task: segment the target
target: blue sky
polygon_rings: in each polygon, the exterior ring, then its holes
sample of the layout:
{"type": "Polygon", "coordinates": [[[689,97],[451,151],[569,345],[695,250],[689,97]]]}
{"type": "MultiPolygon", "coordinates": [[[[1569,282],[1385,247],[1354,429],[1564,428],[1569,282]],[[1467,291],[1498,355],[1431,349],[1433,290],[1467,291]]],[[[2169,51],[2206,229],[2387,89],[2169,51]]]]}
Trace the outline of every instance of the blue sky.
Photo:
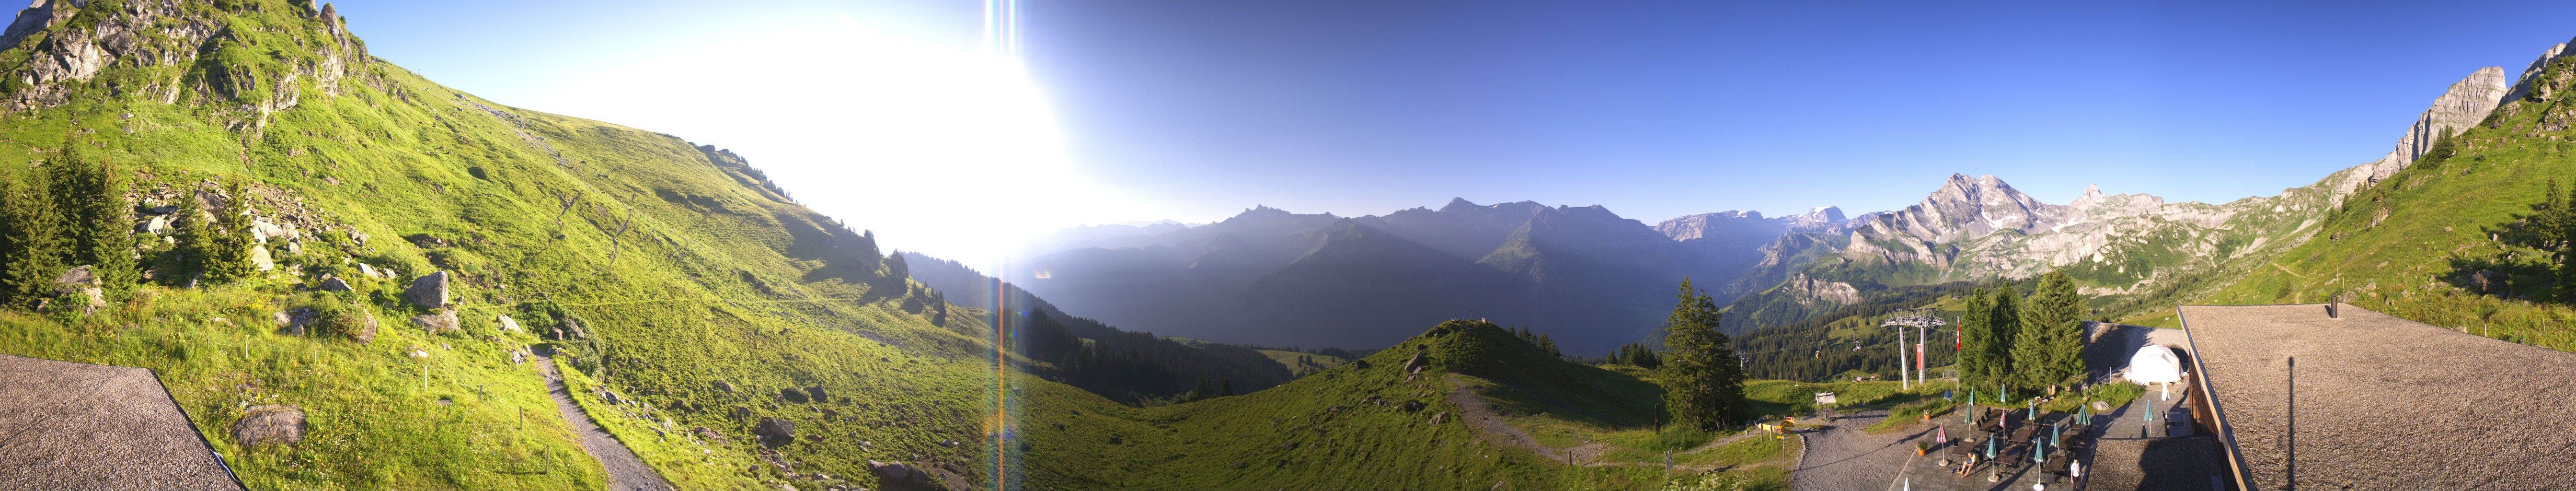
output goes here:
{"type": "Polygon", "coordinates": [[[897,215],[973,224],[1018,209],[1064,209],[1035,223],[1218,219],[1258,204],[1305,212],[1372,214],[1465,199],[1602,206],[1649,223],[1685,214],[1744,208],[1775,214],[1834,204],[1854,213],[1902,207],[1920,199],[1950,173],[1994,174],[2045,201],[2065,203],[2088,184],[2182,200],[2219,201],[2272,193],[2378,157],[2445,86],[2485,65],[2517,72],[2544,48],[2576,35],[2574,3],[1996,2],[1969,6],[1850,2],[1288,2],[1084,0],[1026,4],[1021,20],[1026,80],[1052,129],[1043,138],[1065,161],[1039,182],[1085,182],[1056,194],[1028,184],[944,185],[872,174],[904,163],[816,147],[818,122],[848,116],[818,109],[790,118],[797,93],[836,96],[928,71],[893,62],[820,73],[794,64],[834,64],[829,52],[891,42],[944,53],[977,49],[978,2],[345,2],[340,9],[374,53],[439,81],[507,104],[639,126],[737,150],[821,210],[879,230],[899,247],[940,249],[915,237],[954,235],[897,215]],[[937,204],[986,200],[996,207],[904,207],[847,197],[851,189],[937,204]],[[830,43],[742,42],[799,30],[823,33],[830,43]]]}

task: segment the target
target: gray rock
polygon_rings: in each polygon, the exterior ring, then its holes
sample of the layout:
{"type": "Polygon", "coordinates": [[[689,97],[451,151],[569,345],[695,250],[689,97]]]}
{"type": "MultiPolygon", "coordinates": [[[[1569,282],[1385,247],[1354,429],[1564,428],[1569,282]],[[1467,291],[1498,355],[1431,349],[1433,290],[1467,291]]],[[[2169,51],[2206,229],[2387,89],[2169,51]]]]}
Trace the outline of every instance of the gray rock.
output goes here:
{"type": "Polygon", "coordinates": [[[897,462],[883,462],[870,460],[868,464],[870,472],[878,476],[887,489],[938,489],[937,479],[929,473],[908,464],[897,462]]]}
{"type": "Polygon", "coordinates": [[[1403,367],[1403,371],[1407,373],[1418,373],[1427,363],[1427,354],[1423,352],[1417,351],[1417,353],[1409,359],[1403,367]]]}
{"type": "Polygon", "coordinates": [[[346,334],[349,338],[362,344],[370,344],[374,338],[379,328],[379,323],[370,310],[361,305],[353,305],[351,308],[358,312],[359,320],[354,329],[346,334]]]}
{"type": "Polygon", "coordinates": [[[166,216],[153,216],[136,226],[135,231],[139,233],[147,233],[158,235],[167,231],[170,227],[169,218],[166,216]]]}
{"type": "Polygon", "coordinates": [[[248,408],[242,417],[233,424],[231,433],[237,443],[246,447],[269,443],[294,444],[299,442],[308,428],[304,413],[295,405],[261,405],[248,408]]]}
{"type": "Polygon", "coordinates": [[[448,301],[450,284],[449,275],[446,271],[437,271],[416,279],[404,294],[405,298],[416,304],[433,308],[445,305],[448,301]]]}
{"type": "Polygon", "coordinates": [[[810,386],[805,389],[812,400],[817,403],[825,403],[829,401],[827,393],[823,387],[819,386],[810,386]]]}
{"type": "Polygon", "coordinates": [[[717,389],[729,393],[736,393],[738,389],[732,384],[726,381],[719,380],[713,382],[713,386],[717,389]]]}
{"type": "Polygon", "coordinates": [[[326,275],[315,288],[322,291],[339,292],[347,292],[354,290],[348,283],[341,279],[334,276],[326,275]]]}
{"type": "Polygon", "coordinates": [[[773,447],[784,445],[793,441],[795,427],[792,422],[773,418],[762,418],[754,428],[754,432],[760,439],[763,445],[773,447]]]}
{"type": "Polygon", "coordinates": [[[526,352],[519,350],[513,350],[510,352],[511,358],[511,363],[516,364],[524,364],[526,359],[526,352]]]}
{"type": "MultiPolygon", "coordinates": [[[[2422,157],[2444,132],[2464,132],[2484,119],[2499,106],[2512,90],[2501,67],[2484,67],[2453,84],[2408,128],[2391,151],[2378,161],[2366,165],[2368,179],[2372,182],[2384,180],[2422,157]]],[[[2544,60],[2553,58],[2545,55],[2544,60]]]]}
{"type": "Polygon", "coordinates": [[[435,314],[429,314],[414,316],[411,322],[423,328],[430,334],[442,334],[460,331],[458,319],[453,309],[447,309],[435,314]]]}
{"type": "Polygon", "coordinates": [[[505,314],[496,316],[496,323],[504,330],[510,332],[521,332],[522,329],[517,322],[508,315],[505,314]]]}
{"type": "Polygon", "coordinates": [[[269,250],[264,246],[255,246],[250,248],[250,259],[252,263],[257,271],[270,271],[276,268],[273,257],[269,250]]]}
{"type": "Polygon", "coordinates": [[[370,265],[362,262],[359,262],[354,264],[363,276],[372,277],[378,277],[379,275],[378,271],[370,265]]]}

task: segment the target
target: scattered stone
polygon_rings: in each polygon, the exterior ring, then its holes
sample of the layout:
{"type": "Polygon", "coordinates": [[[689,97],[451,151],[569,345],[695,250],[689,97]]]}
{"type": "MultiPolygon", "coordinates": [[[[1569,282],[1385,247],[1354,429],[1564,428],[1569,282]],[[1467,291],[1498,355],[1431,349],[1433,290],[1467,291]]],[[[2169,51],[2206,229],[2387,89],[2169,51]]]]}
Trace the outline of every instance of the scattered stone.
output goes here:
{"type": "Polygon", "coordinates": [[[762,418],[754,428],[754,432],[764,445],[774,447],[786,444],[793,441],[794,435],[794,426],[793,422],[772,418],[762,418]]]}
{"type": "Polygon", "coordinates": [[[729,439],[722,434],[705,427],[695,427],[691,431],[701,439],[706,441],[713,442],[718,445],[723,445],[729,443],[729,439]]]}
{"type": "Polygon", "coordinates": [[[443,309],[439,313],[414,316],[411,320],[415,324],[423,328],[430,334],[441,334],[460,331],[459,321],[453,309],[443,309]]]}
{"type": "Polygon", "coordinates": [[[449,298],[450,276],[446,271],[437,271],[416,279],[404,294],[405,298],[419,305],[435,308],[446,304],[449,298]]]}
{"type": "Polygon", "coordinates": [[[236,442],[245,447],[269,443],[294,444],[300,441],[308,427],[304,413],[296,405],[271,405],[250,406],[234,424],[231,431],[236,442]]]}
{"type": "Polygon", "coordinates": [[[165,216],[153,216],[136,227],[135,231],[139,233],[147,233],[157,235],[162,234],[170,228],[169,218],[165,216]]]}
{"type": "Polygon", "coordinates": [[[518,323],[507,314],[496,316],[496,321],[503,330],[510,332],[521,332],[522,330],[518,323]]]}
{"type": "Polygon", "coordinates": [[[1408,373],[1418,373],[1427,363],[1427,354],[1419,351],[1409,359],[1404,365],[1403,370],[1408,373]]]}
{"type": "Polygon", "coordinates": [[[935,478],[928,473],[907,464],[896,462],[881,462],[872,460],[867,463],[872,474],[876,474],[888,489],[935,489],[935,478]]]}
{"type": "Polygon", "coordinates": [[[819,386],[810,386],[805,389],[808,394],[815,403],[825,403],[830,400],[824,388],[819,386]]]}
{"type": "Polygon", "coordinates": [[[354,305],[350,308],[358,312],[359,320],[354,328],[345,334],[349,338],[362,344],[371,344],[380,325],[372,313],[372,309],[368,309],[361,305],[354,305]]]}
{"type": "Polygon", "coordinates": [[[353,291],[353,288],[345,281],[335,276],[325,275],[316,288],[321,291],[338,292],[346,292],[353,291]]]}
{"type": "Polygon", "coordinates": [[[286,238],[291,237],[292,233],[289,229],[264,220],[256,219],[252,222],[251,230],[252,236],[255,242],[262,244],[268,243],[270,238],[286,238]]]}
{"type": "Polygon", "coordinates": [[[372,277],[377,277],[379,274],[377,270],[368,264],[361,262],[355,263],[355,265],[363,276],[372,277]]]}
{"type": "Polygon", "coordinates": [[[620,405],[625,403],[625,399],[613,391],[601,390],[601,398],[608,403],[612,405],[620,405]]]}
{"type": "Polygon", "coordinates": [[[272,255],[265,246],[259,246],[255,245],[250,248],[250,260],[257,271],[269,271],[277,269],[272,255]]]}
{"type": "Polygon", "coordinates": [[[1443,411],[1435,414],[1430,418],[1429,423],[1435,425],[1442,424],[1446,419],[1447,412],[1443,411]]]}
{"type": "Polygon", "coordinates": [[[809,401],[807,395],[803,392],[793,388],[781,389],[779,393],[779,398],[795,403],[805,403],[809,401]]]}
{"type": "Polygon", "coordinates": [[[519,350],[514,350],[510,352],[511,356],[511,362],[514,364],[525,364],[526,352],[519,350]]]}
{"type": "Polygon", "coordinates": [[[712,385],[717,389],[730,394],[737,392],[737,388],[732,384],[726,381],[719,380],[713,382],[712,385]]]}

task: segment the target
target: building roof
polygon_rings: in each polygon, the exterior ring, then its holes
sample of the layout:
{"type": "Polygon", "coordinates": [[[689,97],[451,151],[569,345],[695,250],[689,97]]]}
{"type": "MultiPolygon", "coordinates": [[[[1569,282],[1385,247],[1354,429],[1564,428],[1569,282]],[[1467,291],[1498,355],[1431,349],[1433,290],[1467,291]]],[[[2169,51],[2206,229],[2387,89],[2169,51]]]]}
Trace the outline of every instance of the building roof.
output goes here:
{"type": "Polygon", "coordinates": [[[0,355],[0,470],[0,489],[144,489],[167,490],[200,489],[242,489],[213,456],[211,449],[149,370],[0,355]]]}
{"type": "Polygon", "coordinates": [[[2576,489],[2576,362],[2576,354],[2500,341],[2410,321],[2348,305],[2338,307],[2340,318],[2329,318],[2323,304],[2288,305],[2179,307],[2199,370],[2208,382],[2224,429],[2254,489],[2576,489]]]}

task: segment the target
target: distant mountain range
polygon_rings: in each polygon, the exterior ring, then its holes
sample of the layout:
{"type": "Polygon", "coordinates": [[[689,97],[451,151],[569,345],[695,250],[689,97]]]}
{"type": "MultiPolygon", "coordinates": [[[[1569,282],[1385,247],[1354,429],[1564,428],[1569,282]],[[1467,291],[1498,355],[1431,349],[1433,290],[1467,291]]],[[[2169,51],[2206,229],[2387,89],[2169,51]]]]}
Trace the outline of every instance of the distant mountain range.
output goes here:
{"type": "Polygon", "coordinates": [[[1741,210],[1689,215],[1647,226],[1598,207],[1551,207],[1532,202],[1479,205],[1458,198],[1438,209],[1420,208],[1349,218],[1257,207],[1219,223],[1092,226],[1058,232],[1029,249],[1020,284],[1076,313],[1124,327],[1199,338],[1272,345],[1367,347],[1389,343],[1425,324],[1450,318],[1479,317],[1553,334],[1571,352],[1588,353],[1651,336],[1670,304],[1673,285],[1686,276],[1732,302],[1725,322],[1730,332],[1794,322],[1906,286],[2026,278],[2054,269],[2073,273],[2093,300],[2093,317],[2133,314],[2216,291],[2318,234],[2323,218],[2347,197],[2389,178],[2426,154],[2442,137],[2476,125],[2504,101],[2549,89],[2529,82],[2565,49],[2557,47],[2508,85],[2501,67],[2481,68],[2450,87],[2410,124],[2387,155],[2282,193],[2221,203],[2172,202],[2147,194],[2107,194],[2092,186],[2069,204],[2041,203],[1994,176],[1952,175],[1912,207],[1848,217],[1836,206],[1778,218],[1741,210]]]}
{"type": "Polygon", "coordinates": [[[1421,326],[1452,318],[1484,318],[1508,325],[1526,325],[1567,339],[1561,343],[1574,352],[1601,351],[1649,335],[1671,305],[1674,286],[1685,276],[1718,286],[1757,264],[1761,246],[1789,230],[1840,222],[1840,210],[1824,209],[1798,217],[1764,218],[1757,213],[1733,212],[1684,217],[1653,228],[1600,207],[1548,206],[1528,201],[1483,205],[1456,198],[1438,209],[1414,208],[1381,215],[1342,217],[1257,207],[1220,222],[1195,227],[1139,228],[1133,235],[1091,237],[1022,261],[1013,282],[1078,314],[1126,328],[1171,335],[1267,345],[1374,347],[1403,339],[1421,326]]]}

